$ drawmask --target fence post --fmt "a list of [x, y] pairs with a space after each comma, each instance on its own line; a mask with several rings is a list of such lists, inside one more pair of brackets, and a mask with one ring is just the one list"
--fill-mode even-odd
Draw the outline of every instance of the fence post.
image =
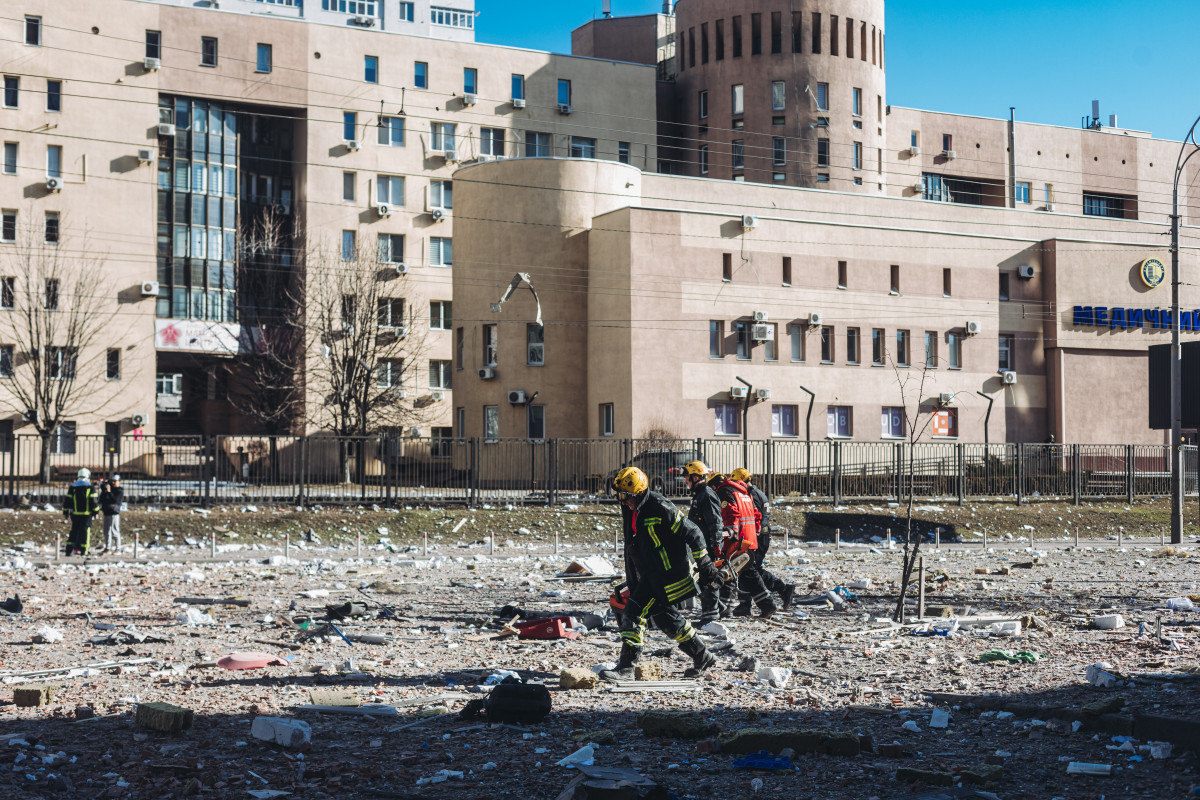
[[477, 437], [472, 437], [468, 440], [469, 446], [470, 505], [478, 505], [478, 441]]
[[548, 505], [555, 506], [558, 483], [559, 451], [559, 439], [556, 438], [550, 441], [552, 444], [549, 453], [550, 466], [548, 478], [549, 484], [549, 492]]
[[1072, 451], [1072, 480], [1073, 504], [1078, 507], [1081, 503], [1081, 482], [1080, 447], [1078, 444], [1071, 445]]
[[216, 478], [216, 452], [219, 437], [201, 437], [203, 466], [201, 470], [201, 479], [204, 485], [202, 492], [202, 505], [206, 508], [211, 505], [213, 488]]
[[904, 493], [904, 455], [903, 453], [904, 445], [900, 443], [893, 444], [894, 459], [893, 468], [895, 479], [895, 494], [898, 502], [900, 502]]
[[12, 439], [12, 445], [10, 457], [9, 496], [9, 504], [15, 507], [17, 502], [16, 493], [16, 487], [17, 467], [19, 460], [19, 446], [20, 438], [15, 435]]
[[[703, 440], [698, 437], [695, 440], [695, 450], [699, 459], [703, 461], [705, 460], [705, 456], [703, 444]], [[712, 466], [707, 463], [706, 463], [707, 466]]]
[[1126, 499], [1128, 503], [1132, 504], [1135, 493], [1135, 449], [1134, 445], [1126, 445]]
[[1017, 506], [1022, 503], [1024, 472], [1024, 443], [1016, 443], [1016, 485], [1015, 487], [1016, 501]]
[[621, 461], [622, 467], [629, 466], [632, 456], [632, 441], [627, 438], [622, 440], [622, 459]]
[[833, 502], [835, 506], [840, 505], [840, 473], [841, 451], [841, 442], [833, 441], [833, 460], [831, 480], [831, 491], [833, 498]]
[[299, 451], [300, 465], [298, 477], [298, 484], [297, 505], [303, 507], [305, 503], [306, 484], [307, 482], [308, 436], [302, 436], [299, 440]]
[[768, 497], [773, 497], [775, 493], [774, 464], [774, 442], [769, 440], [765, 443], [766, 447], [766, 480], [767, 492]]
[[956, 443], [957, 469], [957, 486], [958, 506], [964, 505], [965, 485], [966, 481], [965, 470], [965, 444], [961, 443]]

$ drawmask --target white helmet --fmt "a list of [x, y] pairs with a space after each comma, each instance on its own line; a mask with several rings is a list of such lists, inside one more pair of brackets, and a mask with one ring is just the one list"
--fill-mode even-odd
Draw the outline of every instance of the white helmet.
[[89, 480], [91, 476], [90, 469], [86, 468], [80, 468], [77, 474], [77, 478], [80, 480]]

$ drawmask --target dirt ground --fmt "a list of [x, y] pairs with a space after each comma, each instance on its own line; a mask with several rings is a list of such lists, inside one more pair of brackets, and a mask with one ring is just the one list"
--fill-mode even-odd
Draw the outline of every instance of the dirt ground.
[[[1000, 636], [981, 626], [941, 637], [921, 628], [888, 629], [900, 556], [879, 543], [898, 508], [780, 505], [772, 522], [791, 530], [789, 549], [777, 533], [767, 566], [819, 604], [799, 605], [771, 620], [727, 619], [728, 636], [705, 636], [720, 660], [692, 692], [559, 689], [559, 671], [614, 661], [619, 647], [613, 624], [568, 641], [497, 639], [493, 612], [507, 603], [528, 611], [604, 612], [609, 584], [556, 581], [572, 556], [603, 555], [615, 565], [616, 508], [281, 509], [133, 510], [123, 515], [125, 552], [56, 561], [49, 549], [64, 523], [51, 511], [0, 512], [0, 593], [21, 593], [25, 611], [0, 623], [0, 793], [6, 797], [38, 797], [555, 798], [576, 772], [555, 762], [597, 738], [596, 765], [631, 767], [683, 798], [901, 799], [994, 766], [1000, 774], [979, 789], [1005, 800], [1185, 797], [1198, 785], [1194, 720], [1199, 720], [1195, 612], [1165, 609], [1165, 600], [1199, 594], [1194, 525], [1181, 548], [1160, 547], [1166, 504], [1010, 505], [922, 504], [916, 512], [925, 525], [946, 527], [943, 549], [924, 544], [931, 613], [950, 605], [957, 616], [1023, 620], [1021, 636]], [[637, 726], [638, 711], [692, 709], [727, 735], [747, 727], [847, 732], [863, 746], [858, 755], [797, 754], [789, 771], [735, 769], [735, 755], [686, 739], [649, 738]], [[544, 721], [521, 730], [457, 715], [497, 669], [547, 685], [554, 708]], [[250, 730], [256, 715], [300, 719], [311, 725], [311, 745], [295, 750], [255, 739]], [[304, 711], [312, 690], [348, 690], [362, 703], [395, 707], [395, 715], [370, 717]], [[174, 735], [145, 729], [134, 720], [138, 703], [168, 702], [194, 711], [193, 726]], [[383, 637], [351, 644], [329, 630], [313, 637], [295, 626], [322, 618], [325, 605], [366, 601], [369, 615], [337, 624], [344, 634]], [[645, 659], [676, 681], [689, 663], [663, 635], [651, 631]], [[290, 658], [289, 665], [231, 672], [212, 663], [239, 650]], [[735, 667], [747, 656], [793, 673], [780, 688]], [[48, 706], [15, 707], [12, 692], [33, 682], [57, 687]], [[247, 606], [190, 605], [195, 625], [179, 620], [189, 608], [177, 597], [245, 598]], [[1099, 689], [1086, 679], [1087, 666], [1108, 661], [1117, 685]], [[110, 644], [111, 625], [167, 640]], [[1068, 775], [1071, 761], [1112, 765], [1108, 776]], [[1035, 663], [981, 660], [993, 650], [1035, 653]], [[854, 583], [853, 598], [835, 606], [819, 596]], [[1169, 756], [1142, 747], [1159, 736], [1177, 740]], [[1097, 631], [1093, 618], [1120, 613], [1124, 627]], [[33, 643], [44, 626], [62, 633], [61, 642]], [[948, 728], [930, 727], [935, 709], [949, 712]], [[22, 678], [21, 672], [74, 667], [74, 671]], [[831, 547], [831, 528], [841, 529], [842, 551]], [[284, 535], [291, 538], [291, 561], [282, 558]], [[1105, 700], [1107, 715], [1085, 711]], [[1082, 548], [1069, 547], [1079, 526]], [[131, 560], [136, 530], [140, 561]]]

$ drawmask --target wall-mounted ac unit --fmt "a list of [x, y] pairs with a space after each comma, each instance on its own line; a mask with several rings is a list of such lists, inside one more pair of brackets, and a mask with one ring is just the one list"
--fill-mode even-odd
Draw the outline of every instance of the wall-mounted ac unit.
[[952, 403], [956, 394], [952, 392], [941, 392], [939, 395], [939, 403], [944, 406]]
[[153, 152], [150, 148], [142, 148], [137, 150], [137, 156], [139, 163], [151, 163], [155, 160]]
[[1035, 275], [1035, 268], [1031, 265], [1020, 265], [1018, 268], [1018, 276], [1023, 279], [1032, 279]]
[[735, 386], [730, 388], [729, 393], [731, 398], [736, 399], [744, 399], [747, 395], [747, 389], [742, 386]]
[[908, 152], [910, 156], [916, 156], [920, 155], [921, 151], [920, 147], [916, 145], [908, 147]]
[[741, 219], [741, 226], [743, 230], [753, 229], [758, 226], [758, 217], [751, 215], [743, 215]]
[[355, 16], [353, 20], [355, 24], [364, 27], [374, 27], [376, 23], [375, 18], [363, 15]]
[[774, 326], [767, 324], [754, 324], [752, 332], [754, 341], [774, 341]]
[[807, 323], [811, 326], [818, 326], [823, 324], [823, 315], [818, 312], [813, 312], [808, 315]]
[[413, 426], [415, 427], [410, 427], [408, 432], [410, 437], [419, 437], [421, 434], [421, 428]]
[[922, 182], [916, 182], [911, 187], [914, 193], [919, 194], [923, 194], [925, 191], [925, 184]]
[[395, 264], [395, 270], [397, 274], [401, 276], [409, 273], [410, 269], [409, 265], [402, 262]]
[[981, 322], [973, 320], [968, 320], [965, 324], [965, 331], [967, 335], [976, 335], [980, 333], [982, 329], [982, 325]]
[[753, 312], [753, 319], [756, 323], [769, 322], [769, 316], [768, 312], [757, 310]]
[[450, 148], [443, 151], [442, 155], [446, 163], [454, 163], [459, 160], [457, 150], [453, 148]]
[[947, 160], [951, 160], [955, 159], [957, 154], [955, 150], [944, 150], [942, 154]]
[[515, 98], [511, 100], [513, 109], [522, 109], [526, 108], [526, 100], [522, 98]]
[[1004, 385], [1013, 385], [1017, 383], [1017, 373], [1014, 371], [1002, 371], [1002, 381]]
[[161, 65], [161, 59], [154, 57], [146, 57], [144, 60], [144, 67], [146, 71], [156, 71], [160, 69]]
[[273, 205], [273, 211], [276, 215], [285, 216], [290, 216], [292, 212], [292, 208], [290, 205], [278, 204]]
[[493, 380], [496, 376], [496, 370], [492, 367], [485, 367], [478, 370], [478, 377], [482, 380]]
[[176, 126], [172, 123], [158, 123], [158, 136], [176, 136]]
[[557, 107], [558, 113], [564, 115], [569, 115], [573, 113], [573, 108], [571, 104], [563, 104], [559, 103]]
[[758, 401], [763, 401], [771, 399], [771, 388], [760, 388], [755, 390], [755, 396]]
[[144, 297], [158, 296], [160, 285], [157, 281], [146, 281], [141, 283], [141, 295]]
[[46, 180], [46, 190], [53, 192], [58, 192], [62, 190], [64, 183], [62, 178], [58, 177], [48, 177]]
[[377, 205], [376, 210], [379, 217], [388, 217], [392, 215], [393, 211], [393, 206], [387, 203], [381, 203]]
[[358, 140], [347, 140], [346, 145], [347, 149], [351, 151], [356, 151], [360, 150], [361, 146], [361, 142]]
[[431, 392], [430, 396], [432, 401], [440, 401], [444, 400], [445, 396], [445, 392], [436, 390]]
[[1051, 202], [1045, 203], [1045, 210], [1048, 212], [1055, 212], [1055, 204]]
[[397, 399], [405, 399], [407, 396], [407, 391], [403, 389], [399, 389], [394, 391], [394, 397]]
[[439, 222], [445, 219], [446, 213], [444, 209], [439, 208], [435, 208], [430, 211], [431, 218], [436, 222]]
[[472, 106], [476, 104], [477, 100], [477, 96], [473, 93], [464, 93], [462, 98], [463, 106]]
[[144, 413], [136, 413], [131, 415], [130, 422], [136, 427], [141, 427], [148, 423], [149, 415]]
[[513, 390], [508, 392], [508, 401], [510, 404], [517, 405], [526, 403], [526, 393], [522, 390]]

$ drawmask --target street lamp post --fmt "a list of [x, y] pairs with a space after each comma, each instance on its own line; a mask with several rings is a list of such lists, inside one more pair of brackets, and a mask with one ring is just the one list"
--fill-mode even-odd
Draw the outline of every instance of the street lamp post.
[[1171, 501], [1171, 540], [1174, 545], [1182, 542], [1183, 522], [1184, 479], [1182, 457], [1182, 380], [1180, 338], [1180, 300], [1179, 295], [1180, 279], [1179, 256], [1179, 188], [1180, 178], [1187, 161], [1200, 150], [1195, 137], [1200, 121], [1199, 116], [1189, 130], [1182, 143], [1174, 175], [1172, 202], [1170, 251], [1171, 255], [1172, 305], [1172, 327], [1170, 357], [1171, 425], [1171, 439], [1170, 443], [1172, 496]]

